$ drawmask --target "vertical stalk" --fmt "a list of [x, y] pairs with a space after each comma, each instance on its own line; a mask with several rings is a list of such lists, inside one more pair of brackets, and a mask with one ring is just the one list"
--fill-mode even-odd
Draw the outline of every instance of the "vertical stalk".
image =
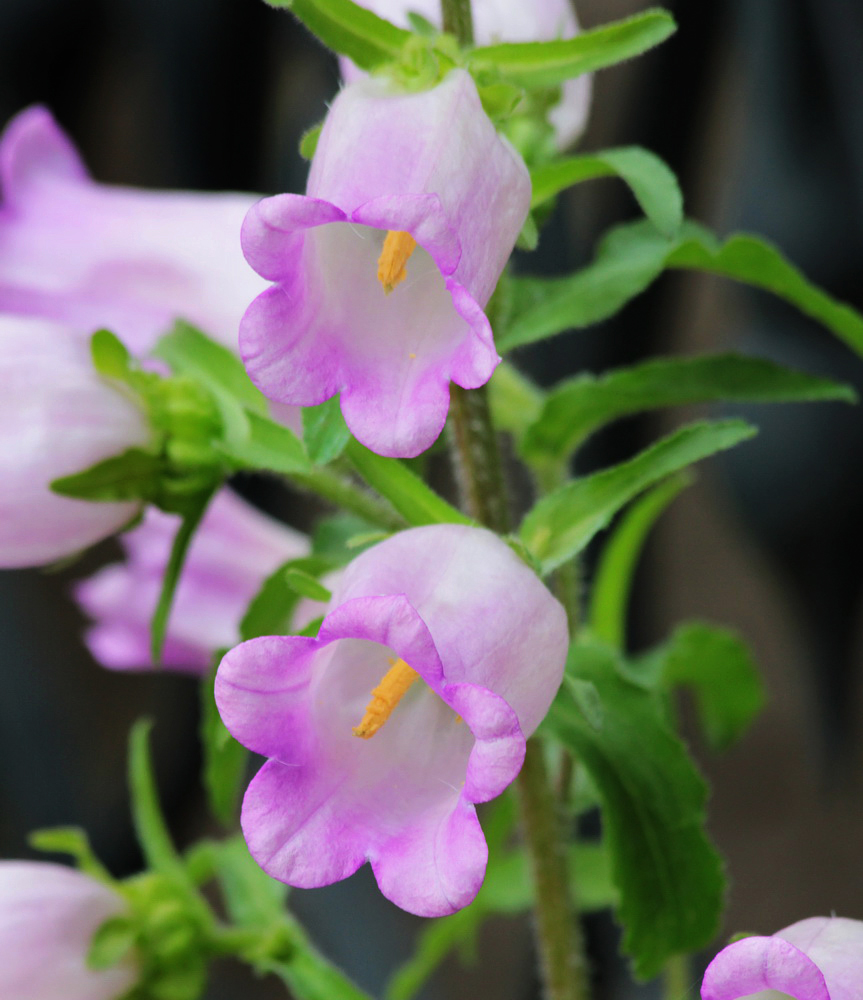
[[443, 20], [443, 30], [454, 35], [463, 46], [472, 45], [474, 40], [471, 6], [470, 0], [441, 0], [441, 4]]
[[[535, 888], [535, 929], [546, 1000], [587, 1000], [587, 976], [580, 925], [570, 896], [565, 847], [553, 790], [546, 769], [541, 745], [532, 739], [527, 742], [526, 758], [518, 780], [524, 835], [531, 861]], [[467, 391], [452, 385], [451, 398], [451, 447], [465, 509], [483, 525], [504, 534], [509, 528], [508, 506], [500, 456], [485, 389]], [[441, 0], [444, 30], [454, 34], [462, 47], [473, 43], [471, 0]]]
[[688, 955], [677, 955], [671, 957], [667, 962], [663, 974], [663, 987], [662, 994], [663, 1000], [690, 1000], [693, 994], [692, 988], [693, 984], [692, 974]]

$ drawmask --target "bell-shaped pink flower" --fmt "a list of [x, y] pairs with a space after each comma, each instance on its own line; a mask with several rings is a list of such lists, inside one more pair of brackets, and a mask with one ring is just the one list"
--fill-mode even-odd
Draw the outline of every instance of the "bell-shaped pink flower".
[[[309, 538], [259, 511], [226, 488], [214, 497], [193, 539], [176, 589], [162, 655], [164, 667], [202, 675], [210, 668], [215, 651], [237, 644], [239, 624], [248, 606], [266, 578], [284, 562], [308, 554]], [[150, 621], [159, 596], [179, 518], [150, 507], [140, 525], [120, 538], [127, 557], [126, 562], [109, 565], [75, 587], [75, 598], [95, 623], [87, 630], [85, 639], [96, 661], [111, 669], [145, 669], [152, 665], [150, 650]]]
[[62, 328], [40, 320], [0, 315], [0, 540], [0, 567], [8, 568], [41, 565], [66, 557], [114, 533], [135, 516], [140, 504], [127, 502], [93, 502], [63, 497], [52, 492], [48, 486], [54, 479], [83, 471], [97, 463], [133, 447], [148, 445], [151, 435], [145, 414], [133, 401], [98, 376], [93, 367], [88, 345]]
[[836, 917], [815, 917], [798, 922], [769, 937], [747, 937], [729, 945], [716, 956], [708, 967], [701, 988], [701, 1000], [770, 1000], [774, 997], [787, 996], [796, 1000], [859, 1000], [863, 995], [863, 921]]
[[470, 74], [456, 69], [431, 91], [405, 94], [381, 78], [368, 78], [344, 88], [332, 104], [313, 159], [306, 196], [286, 194], [263, 200], [250, 211], [243, 226], [243, 250], [257, 272], [275, 284], [253, 302], [240, 325], [240, 350], [251, 378], [271, 400], [299, 405], [315, 405], [338, 393], [347, 424], [360, 442], [384, 456], [415, 456], [430, 446], [444, 426], [449, 403], [449, 381], [471, 389], [487, 382], [499, 360], [484, 310], [529, 210], [530, 182], [524, 163], [486, 117]]
[[473, 804], [497, 797], [520, 772], [526, 740], [544, 716], [561, 681], [568, 641], [565, 611], [530, 569], [498, 537], [482, 529], [452, 524], [415, 528], [396, 535], [361, 554], [344, 570], [317, 638], [269, 636], [244, 643], [225, 656], [216, 678], [216, 701], [226, 726], [241, 743], [270, 759], [249, 785], [243, 805], [242, 826], [251, 853], [268, 874], [295, 887], [311, 888], [344, 879], [369, 860], [382, 893], [405, 910], [428, 917], [449, 914], [471, 902], [483, 881], [488, 852]]
[[89, 876], [61, 865], [41, 862], [0, 861], [0, 996], [7, 1000], [118, 1000], [134, 986], [139, 974], [134, 959], [130, 957], [107, 969], [95, 970], [88, 968], [86, 960], [94, 934], [107, 920], [123, 914], [125, 903], [121, 896]]
[[255, 199], [252, 195], [151, 191], [97, 184], [91, 180], [77, 152], [46, 109], [32, 106], [14, 117], [0, 138], [0, 312], [39, 316], [66, 324], [87, 336], [98, 328], [111, 328], [135, 354], [147, 352], [161, 334], [168, 332], [176, 318], [183, 318], [236, 351], [239, 320], [249, 301], [266, 286], [242, 258], [239, 240], [242, 218]]
[[[510, 0], [472, 0], [472, 8], [475, 43], [480, 46], [505, 42], [529, 42], [572, 38], [579, 33], [579, 26], [570, 0], [532, 0], [525, 2]], [[565, 82], [562, 87], [561, 100], [550, 110], [549, 119], [554, 128], [558, 146], [562, 149], [572, 144], [584, 131], [589, 111], [592, 87], [591, 76], [585, 75]], [[408, 12], [419, 14], [438, 27], [442, 22], [440, 0], [360, 0], [362, 6], [403, 27], [409, 27]], [[340, 61], [344, 79], [351, 82], [363, 75], [350, 60], [343, 57]]]

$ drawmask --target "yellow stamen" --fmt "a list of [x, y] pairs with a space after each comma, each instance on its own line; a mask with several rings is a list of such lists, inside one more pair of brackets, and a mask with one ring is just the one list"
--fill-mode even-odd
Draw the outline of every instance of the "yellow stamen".
[[390, 660], [391, 666], [381, 681], [372, 691], [372, 697], [367, 706], [362, 720], [352, 731], [355, 736], [365, 739], [371, 738], [385, 723], [399, 702], [413, 683], [419, 678], [419, 674], [402, 659]]
[[397, 285], [404, 281], [407, 275], [406, 264], [417, 245], [416, 240], [406, 231], [388, 231], [383, 246], [378, 262], [377, 277], [383, 287], [385, 294], [389, 295]]

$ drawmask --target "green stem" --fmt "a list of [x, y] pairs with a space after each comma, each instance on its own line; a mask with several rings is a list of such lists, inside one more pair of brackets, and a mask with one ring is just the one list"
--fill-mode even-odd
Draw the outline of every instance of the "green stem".
[[470, 0], [441, 0], [441, 4], [443, 19], [443, 30], [455, 36], [462, 46], [472, 45], [474, 40], [473, 31], [473, 24]]
[[536, 898], [535, 931], [540, 953], [540, 962], [546, 1000], [582, 1000], [589, 996], [587, 971], [581, 932], [567, 889], [569, 882], [564, 841], [540, 743], [533, 739], [528, 741], [526, 757], [518, 781], [524, 835], [532, 867]]
[[334, 504], [351, 512], [373, 525], [392, 531], [402, 530], [406, 526], [406, 522], [389, 504], [379, 499], [364, 489], [357, 486], [348, 479], [324, 468], [319, 468], [305, 474], [295, 474], [288, 477], [292, 483], [318, 495]]
[[492, 422], [485, 388], [468, 391], [452, 384], [451, 391], [451, 441], [456, 473], [465, 509], [476, 520], [498, 532], [505, 533], [509, 528], [509, 512], [498, 446]]
[[691, 1000], [693, 981], [688, 955], [677, 955], [671, 957], [667, 962], [663, 972], [663, 985], [662, 994], [663, 1000]]

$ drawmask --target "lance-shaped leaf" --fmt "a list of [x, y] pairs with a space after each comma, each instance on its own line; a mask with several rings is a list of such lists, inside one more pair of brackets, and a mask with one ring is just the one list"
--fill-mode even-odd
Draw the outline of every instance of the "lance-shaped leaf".
[[532, 208], [538, 207], [572, 185], [597, 178], [617, 176], [627, 184], [647, 217], [661, 233], [669, 237], [675, 236], [683, 221], [683, 197], [675, 175], [665, 162], [653, 153], [640, 147], [624, 147], [561, 159], [538, 167], [532, 171]]
[[583, 549], [598, 532], [607, 526], [613, 516], [638, 494], [661, 480], [714, 453], [730, 448], [753, 435], [756, 429], [739, 419], [715, 422], [699, 422], [682, 428], [625, 462], [592, 475], [574, 480], [540, 500], [524, 519], [520, 529], [521, 539], [538, 562], [544, 574], [550, 572]]
[[598, 428], [621, 417], [661, 407], [725, 401], [756, 403], [827, 401], [856, 402], [856, 394], [850, 386], [784, 367], [760, 358], [736, 355], [713, 355], [688, 358], [657, 358], [631, 367], [614, 370], [598, 376], [584, 374], [560, 384], [549, 393], [540, 415], [527, 430], [522, 450], [525, 457], [564, 460]]
[[350, 433], [341, 414], [338, 397], [333, 397], [325, 402], [316, 406], [306, 407], [302, 409], [303, 435], [303, 443], [312, 462], [317, 465], [327, 464], [339, 456], [343, 451], [350, 437]]
[[472, 523], [468, 517], [447, 502], [429, 487], [405, 465], [397, 459], [385, 458], [370, 451], [354, 439], [347, 444], [346, 455], [362, 478], [394, 507], [412, 526], [440, 523]]
[[266, 0], [271, 6], [289, 9], [330, 49], [349, 58], [362, 69], [371, 70], [380, 65], [397, 59], [403, 46], [411, 37], [410, 33], [349, 0]]
[[[704, 831], [707, 788], [681, 742], [668, 726], [660, 702], [652, 692], [624, 675], [616, 651], [601, 644], [584, 642], [572, 646], [565, 681], [543, 727], [565, 745], [589, 772], [601, 796], [604, 834], [612, 855], [612, 876], [621, 894], [616, 916], [624, 927], [623, 950], [632, 957], [635, 973], [646, 980], [660, 971], [669, 956], [695, 951], [710, 941], [718, 929], [724, 891], [721, 860]], [[598, 730], [585, 719], [571, 694], [569, 685], [576, 679], [594, 684], [603, 703], [603, 723]]]
[[472, 72], [495, 70], [507, 81], [526, 88], [548, 88], [557, 86], [568, 79], [614, 65], [643, 53], [664, 41], [677, 29], [670, 12], [659, 9], [653, 9], [581, 34], [571, 39], [544, 42], [508, 43], [476, 48], [469, 54], [468, 63]]
[[649, 221], [643, 220], [612, 229], [601, 242], [594, 262], [572, 276], [551, 279], [519, 278], [511, 282], [512, 305], [508, 328], [495, 339], [500, 352], [548, 337], [567, 329], [584, 327], [613, 315], [648, 286], [666, 267], [701, 271], [730, 278], [770, 292], [797, 307], [800, 311], [828, 328], [857, 353], [863, 355], [863, 317], [851, 307], [835, 299], [813, 284], [770, 243], [748, 234], [735, 234], [723, 243], [704, 227], [688, 221], [674, 239], [666, 239]]

